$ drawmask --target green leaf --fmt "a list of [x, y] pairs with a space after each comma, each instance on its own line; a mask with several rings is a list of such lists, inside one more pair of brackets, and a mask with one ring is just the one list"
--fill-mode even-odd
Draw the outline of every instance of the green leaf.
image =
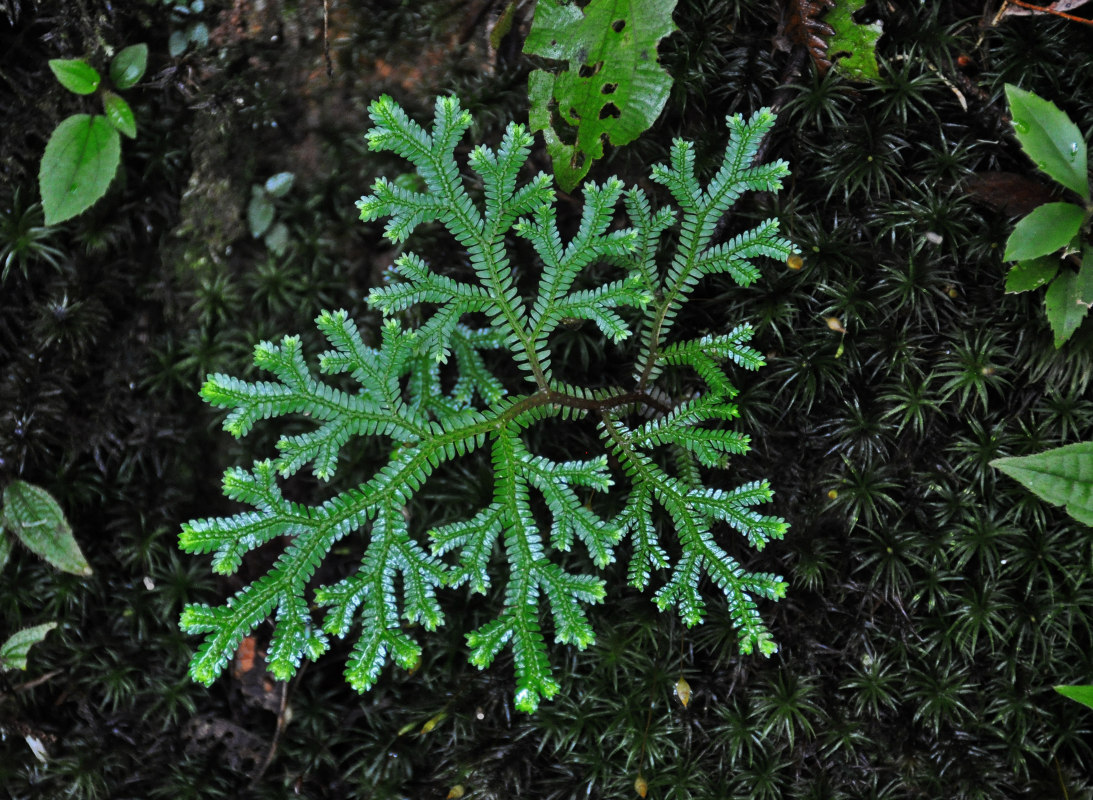
[[283, 255], [286, 250], [288, 245], [289, 231], [287, 225], [282, 222], [278, 222], [269, 229], [265, 236], [264, 241], [268, 249], [278, 256]]
[[1005, 289], [1006, 293], [1018, 293], [1036, 289], [1050, 282], [1058, 273], [1060, 265], [1059, 259], [1051, 256], [1044, 256], [1036, 259], [1020, 261], [1009, 270], [1006, 278]]
[[848, 79], [863, 82], [874, 82], [880, 79], [879, 67], [875, 53], [877, 42], [884, 32], [881, 23], [859, 24], [853, 19], [853, 15], [866, 5], [867, 0], [840, 0], [822, 19], [835, 30], [828, 40], [828, 54], [834, 61], [834, 68]]
[[1045, 312], [1054, 335], [1054, 342], [1056, 349], [1061, 347], [1079, 327], [1089, 310], [1088, 306], [1081, 303], [1081, 284], [1078, 273], [1065, 268], [1048, 288], [1045, 294]]
[[262, 191], [253, 192], [247, 208], [247, 221], [252, 237], [259, 238], [265, 233], [272, 223], [275, 213], [274, 205], [267, 195]]
[[1087, 160], [1087, 146], [1077, 126], [1052, 102], [1007, 83], [1005, 89], [1009, 103], [1016, 135], [1025, 152], [1039, 168], [1059, 183], [1089, 200], [1090, 194]]
[[48, 632], [57, 627], [57, 623], [49, 622], [19, 631], [8, 638], [0, 647], [0, 669], [12, 669], [27, 670], [27, 659], [30, 648], [44, 639]]
[[[677, 0], [592, 0], [583, 8], [557, 0], [539, 0], [523, 52], [568, 63], [568, 69], [556, 74], [536, 69], [529, 78], [530, 120], [533, 130], [543, 130], [560, 187], [571, 192], [596, 159], [604, 157], [604, 139], [616, 146], [628, 144], [649, 128], [660, 114], [672, 86], [672, 77], [657, 63], [658, 42], [676, 29], [671, 17]], [[563, 135], [561, 128], [568, 125], [576, 129], [576, 137]]]
[[1046, 451], [1032, 456], [995, 459], [991, 464], [1019, 482], [1052, 505], [1065, 505], [1067, 513], [1084, 524], [1093, 526], [1093, 442], [1083, 442]]
[[186, 51], [190, 42], [190, 38], [188, 32], [181, 30], [174, 30], [169, 34], [168, 47], [168, 51], [171, 56], [176, 58]]
[[97, 90], [101, 81], [101, 77], [97, 70], [81, 59], [53, 59], [48, 62], [50, 68], [61, 84], [71, 92], [82, 95], [91, 94]]
[[46, 225], [53, 225], [71, 218], [86, 210], [105, 195], [120, 163], [120, 137], [117, 130], [103, 116], [72, 115], [60, 123], [50, 137], [40, 166], [39, 183]]
[[76, 575], [89, 576], [92, 572], [77, 544], [62, 510], [52, 496], [42, 488], [16, 479], [3, 492], [3, 507], [4, 527], [9, 530], [29, 549], [59, 569]]
[[1003, 258], [1007, 261], [1032, 259], [1053, 253], [1067, 246], [1078, 232], [1085, 219], [1085, 211], [1080, 207], [1069, 203], [1055, 202], [1039, 206], [1018, 222], [1008, 240]]
[[267, 179], [264, 186], [266, 192], [273, 197], [281, 197], [288, 193], [293, 186], [295, 175], [291, 172], [282, 172], [274, 175]]
[[1093, 685], [1086, 685], [1070, 686], [1062, 685], [1054, 687], [1055, 691], [1064, 696], [1083, 704], [1092, 709], [1093, 709]]
[[1083, 259], [1078, 274], [1076, 290], [1076, 302], [1087, 309], [1093, 306], [1093, 245], [1085, 245], [1083, 249]]
[[0, 512], [0, 571], [5, 566], [10, 556], [12, 548], [12, 537], [4, 528], [4, 523], [3, 514]]
[[103, 102], [106, 118], [115, 129], [130, 138], [136, 138], [137, 128], [134, 114], [127, 102], [116, 94], [108, 91], [103, 93]]
[[148, 44], [141, 43], [129, 46], [119, 52], [110, 65], [110, 77], [115, 87], [120, 90], [126, 90], [138, 83], [145, 73], [147, 64], [148, 52]]

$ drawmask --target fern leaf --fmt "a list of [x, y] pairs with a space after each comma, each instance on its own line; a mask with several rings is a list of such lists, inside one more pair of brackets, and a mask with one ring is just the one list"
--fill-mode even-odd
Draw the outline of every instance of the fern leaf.
[[[719, 489], [708, 474], [749, 449], [749, 436], [723, 426], [738, 416], [727, 363], [753, 370], [764, 364], [747, 325], [695, 339], [670, 341], [672, 327], [701, 278], [725, 272], [744, 286], [757, 278], [756, 257], [784, 258], [792, 249], [771, 219], [719, 246], [709, 244], [716, 222], [744, 190], [776, 190], [787, 171], [784, 163], [751, 164], [773, 117], [769, 112], [729, 119], [730, 138], [720, 170], [706, 186], [696, 178], [693, 147], [680, 140], [653, 174], [679, 206], [654, 209], [645, 193], [613, 179], [584, 188], [585, 206], [575, 233], [566, 240], [559, 230], [553, 190], [545, 174], [521, 179], [532, 141], [525, 127], [510, 123], [498, 148], [474, 147], [465, 178], [455, 151], [471, 120], [455, 98], [440, 98], [429, 130], [410, 119], [394, 101], [385, 96], [372, 104], [369, 145], [408, 158], [421, 178], [416, 189], [381, 179], [357, 205], [364, 220], [386, 219], [387, 238], [404, 243], [422, 223], [441, 223], [464, 249], [472, 272], [458, 279], [412, 252], [403, 253], [368, 299], [385, 320], [370, 344], [345, 311], [323, 312], [315, 322], [329, 344], [314, 374], [297, 336], [257, 345], [254, 362], [272, 378], [248, 382], [226, 375], [209, 376], [201, 396], [227, 412], [224, 428], [239, 438], [262, 421], [290, 415], [307, 417], [309, 428], [280, 438], [278, 458], [225, 472], [224, 494], [250, 508], [228, 517], [191, 520], [182, 527], [179, 545], [189, 553], [211, 554], [214, 572], [235, 573], [251, 550], [280, 542], [284, 549], [271, 569], [219, 606], [188, 604], [179, 622], [185, 632], [206, 635], [189, 666], [193, 679], [211, 684], [245, 636], [273, 616], [270, 668], [283, 679], [328, 649], [330, 637], [356, 636], [344, 674], [359, 692], [374, 686], [389, 660], [409, 669], [420, 659], [421, 647], [403, 628], [410, 623], [431, 630], [445, 623], [436, 589], [463, 586], [485, 595], [496, 581], [502, 599], [491, 620], [467, 635], [471, 662], [486, 668], [506, 646], [514, 653], [517, 707], [528, 712], [560, 690], [550, 664], [547, 638], [583, 649], [595, 640], [586, 606], [604, 601], [607, 587], [595, 571], [611, 563], [623, 538], [630, 538], [629, 584], [643, 589], [656, 579], [658, 608], [676, 608], [689, 626], [701, 622], [707, 604], [699, 588], [707, 575], [721, 590], [740, 633], [742, 653], [777, 649], [759, 614], [757, 600], [781, 598], [787, 585], [774, 574], [745, 571], [719, 540], [726, 529], [734, 546], [758, 549], [786, 532], [784, 520], [754, 510], [772, 496], [766, 481]], [[568, 318], [592, 320], [606, 339], [617, 342], [641, 331], [632, 385], [586, 387], [556, 378], [551, 371], [551, 334]], [[438, 468], [488, 446], [493, 470], [492, 498], [485, 507], [430, 530], [413, 530], [403, 508], [416, 496], [428, 499], [428, 481]], [[278, 482], [307, 465], [325, 482], [335, 478], [340, 457], [358, 438], [380, 436], [392, 444], [370, 474], [313, 505], [286, 500]], [[558, 461], [530, 451], [524, 434], [547, 419], [559, 425], [591, 414], [599, 419], [600, 438], [627, 478], [618, 483], [605, 453]], [[312, 588], [315, 571], [337, 541], [351, 534], [362, 538], [364, 553], [356, 570], [336, 583]], [[506, 245], [523, 238], [541, 262], [533, 296], [524, 297]], [[706, 386], [688, 399], [673, 398], [657, 383], [662, 369], [692, 369]], [[487, 350], [507, 354], [533, 389], [512, 394], [489, 366]], [[592, 509], [593, 493], [629, 492], [617, 517], [605, 519]], [[584, 271], [601, 261], [622, 268], [622, 278], [590, 287]], [[679, 225], [671, 263], [660, 265], [661, 244], [672, 225]], [[333, 375], [346, 375], [358, 384], [352, 390], [326, 382]], [[485, 316], [489, 324], [470, 328], [468, 314]], [[311, 618], [312, 603], [326, 610], [320, 625]], [[620, 199], [631, 227], [617, 225]], [[422, 319], [412, 330], [399, 317]]]

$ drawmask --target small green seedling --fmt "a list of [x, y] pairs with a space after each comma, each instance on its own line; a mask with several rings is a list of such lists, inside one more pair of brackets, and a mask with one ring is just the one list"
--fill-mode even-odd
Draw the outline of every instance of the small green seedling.
[[[120, 134], [135, 139], [137, 131], [135, 116], [129, 104], [115, 92], [103, 87], [101, 74], [83, 59], [52, 59], [48, 64], [62, 86], [78, 95], [99, 94], [105, 115], [75, 114], [63, 120], [52, 133], [45, 150], [39, 172], [39, 184], [46, 225], [57, 224], [80, 214], [104, 196], [115, 176], [120, 160]], [[109, 77], [114, 89], [121, 91], [131, 88], [143, 77], [147, 66], [148, 48], [146, 44], [137, 44], [121, 50], [110, 64]]]
[[278, 256], [283, 255], [288, 245], [289, 229], [283, 221], [274, 222], [276, 212], [274, 200], [284, 196], [290, 191], [294, 182], [294, 174], [290, 172], [281, 172], [267, 179], [264, 184], [252, 184], [251, 198], [247, 210], [247, 219], [249, 230], [254, 238], [264, 237], [264, 241], [269, 250]]
[[1055, 348], [1060, 348], [1078, 328], [1093, 303], [1093, 244], [1090, 233], [1093, 208], [1087, 162], [1087, 146], [1076, 125], [1053, 103], [1007, 83], [1005, 89], [1010, 105], [1016, 135], [1023, 149], [1042, 171], [1058, 183], [1078, 196], [1081, 202], [1053, 202], [1039, 206], [1018, 223], [1007, 242], [1004, 259], [1017, 262], [1007, 274], [1006, 291], [1010, 293], [1029, 291], [1046, 285], [1045, 309], [1054, 337]]

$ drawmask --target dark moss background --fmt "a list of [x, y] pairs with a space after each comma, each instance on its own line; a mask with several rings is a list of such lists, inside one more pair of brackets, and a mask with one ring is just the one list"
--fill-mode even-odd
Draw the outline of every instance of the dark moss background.
[[[280, 430], [271, 425], [236, 444], [196, 394], [208, 371], [249, 375], [252, 344], [292, 332], [314, 341], [312, 320], [321, 308], [348, 308], [364, 327], [377, 319], [362, 300], [392, 256], [377, 226], [357, 222], [353, 203], [379, 174], [398, 174], [405, 166], [363, 147], [367, 102], [386, 91], [424, 120], [437, 93], [457, 92], [476, 117], [475, 139], [495, 143], [508, 119], [526, 119], [526, 62], [514, 38], [492, 51], [487, 36], [501, 2], [331, 2], [328, 20], [331, 76], [326, 75], [322, 2], [210, 0], [201, 14], [212, 42], [171, 59], [166, 40], [184, 21], [169, 3], [5, 0], [0, 7], [0, 258], [10, 265], [0, 289], [0, 484], [19, 477], [46, 486], [64, 506], [96, 575], [87, 580], [61, 574], [18, 550], [0, 576], [0, 635], [49, 619], [61, 624], [31, 655], [29, 669], [0, 681], [0, 795], [15, 798], [443, 798], [458, 784], [473, 798], [631, 797], [639, 768], [654, 798], [1093, 798], [1093, 713], [1052, 693], [1051, 684], [1093, 682], [1091, 531], [1030, 496], [987, 462], [1093, 437], [1093, 323], [1056, 352], [1037, 295], [1005, 296], [1000, 253], [1023, 197], [1037, 203], [1046, 185], [1008, 134], [1002, 83], [1014, 82], [1056, 102], [1087, 132], [1093, 130], [1093, 27], [1039, 16], [989, 25], [996, 3], [876, 2], [863, 13], [884, 23], [881, 83], [870, 86], [788, 69], [794, 56], [774, 48], [778, 4], [744, 0], [679, 0], [676, 32], [661, 48], [676, 85], [663, 117], [644, 138], [592, 170], [641, 181], [677, 134], [696, 141], [707, 164], [724, 144], [724, 114], [785, 102], [766, 156], [787, 158], [794, 174], [781, 196], [744, 198], [731, 226], [776, 213], [805, 256], [801, 272], [767, 262], [761, 282], [746, 291], [711, 279], [687, 311], [696, 332], [754, 322], [769, 367], [740, 376], [742, 421], [755, 446], [727, 480], [769, 476], [792, 533], [746, 563], [790, 579], [789, 598], [764, 610], [783, 649], [771, 660], [736, 655], [735, 636], [715, 601], [705, 624], [688, 632], [613, 575], [612, 603], [593, 610], [600, 640], [586, 652], [556, 651], [563, 692], [531, 718], [513, 711], [511, 663], [480, 672], [467, 664], [462, 634], [483, 611], [482, 601], [445, 597], [451, 627], [424, 638], [424, 662], [412, 676], [390, 668], [375, 691], [359, 697], [343, 683], [338, 649], [282, 686], [241, 668], [206, 691], [185, 676], [193, 642], [175, 627], [183, 602], [217, 600], [263, 569], [262, 553], [230, 580], [213, 579], [206, 559], [184, 556], [174, 546], [181, 521], [231, 510], [218, 491], [222, 469], [269, 453]], [[102, 68], [108, 51], [142, 40], [152, 49], [148, 77], [130, 93], [141, 129], [107, 198], [76, 220], [44, 230], [37, 201], [36, 166], [52, 127], [85, 104], [56, 86], [47, 59], [84, 56]], [[276, 212], [291, 230], [288, 254], [277, 258], [247, 232], [244, 213], [251, 186], [282, 170], [298, 177]], [[417, 511], [484, 492], [482, 464], [449, 473]], [[598, 345], [582, 328], [562, 343], [573, 365]], [[1019, 193], [995, 188], [980, 176], [997, 170], [1019, 175]], [[681, 672], [696, 692], [686, 710], [670, 694]], [[448, 243], [425, 232], [415, 246], [443, 257]], [[50, 760], [36, 761], [23, 736], [44, 740]], [[843, 321], [845, 337], [827, 328], [829, 316]], [[368, 448], [352, 457], [367, 470]]]

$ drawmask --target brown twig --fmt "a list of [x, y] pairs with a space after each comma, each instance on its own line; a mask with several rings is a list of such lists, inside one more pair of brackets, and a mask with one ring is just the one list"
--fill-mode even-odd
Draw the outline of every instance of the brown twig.
[[1093, 26], [1093, 19], [1084, 18], [1048, 7], [1035, 5], [1021, 0], [1004, 0], [1002, 7], [995, 19], [995, 23], [1004, 14], [1006, 7], [1011, 4], [1030, 11], [1058, 16], [1071, 21]]

